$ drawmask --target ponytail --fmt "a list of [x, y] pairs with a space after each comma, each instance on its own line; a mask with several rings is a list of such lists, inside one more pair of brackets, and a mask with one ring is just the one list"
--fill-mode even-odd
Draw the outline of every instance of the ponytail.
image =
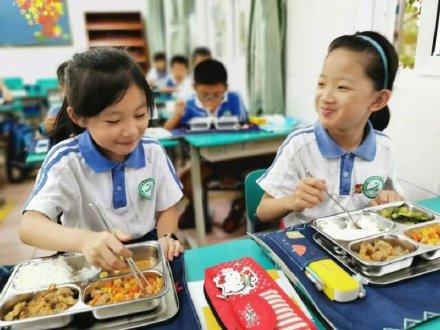
[[54, 129], [51, 135], [52, 145], [56, 144], [66, 139], [67, 139], [73, 135], [77, 135], [83, 132], [85, 129], [77, 125], [72, 121], [67, 112], [68, 102], [65, 96], [59, 112], [57, 116], [55, 124]]
[[378, 111], [371, 113], [369, 120], [375, 130], [382, 131], [388, 126], [390, 119], [390, 111], [387, 105], [385, 107], [381, 109]]

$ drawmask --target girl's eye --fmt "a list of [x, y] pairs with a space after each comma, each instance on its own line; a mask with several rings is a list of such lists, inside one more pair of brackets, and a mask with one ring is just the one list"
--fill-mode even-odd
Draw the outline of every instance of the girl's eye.
[[318, 82], [318, 87], [323, 87], [324, 85], [324, 83], [320, 82]]
[[345, 90], [349, 88], [345, 86], [344, 86], [338, 86], [338, 89], [342, 89]]
[[147, 114], [145, 113], [141, 113], [143, 114], [139, 114], [134, 117], [138, 118], [142, 118]]

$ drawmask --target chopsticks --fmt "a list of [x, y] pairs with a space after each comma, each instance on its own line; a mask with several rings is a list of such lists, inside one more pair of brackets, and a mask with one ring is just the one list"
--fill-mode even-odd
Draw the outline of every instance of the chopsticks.
[[[106, 217], [100, 204], [95, 202], [88, 204], [90, 208], [94, 214], [96, 218], [105, 231], [115, 235], [115, 231], [112, 226], [110, 222]], [[129, 258], [125, 257], [124, 259], [129, 267], [131, 272], [144, 295], [146, 296], [148, 295], [142, 282], [141, 279], [146, 282], [149, 286], [150, 284], [147, 279], [142, 273], [134, 261], [131, 257]]]
[[[347, 215], [352, 224], [356, 227], [358, 227], [353, 219], [350, 214], [348, 210], [338, 202], [338, 200], [332, 196], [333, 195], [328, 192], [329, 191], [325, 191], [326, 195], [334, 201]], [[310, 177], [314, 177], [313, 176], [310, 172], [310, 171], [306, 169], [305, 172], [306, 172], [306, 176]]]

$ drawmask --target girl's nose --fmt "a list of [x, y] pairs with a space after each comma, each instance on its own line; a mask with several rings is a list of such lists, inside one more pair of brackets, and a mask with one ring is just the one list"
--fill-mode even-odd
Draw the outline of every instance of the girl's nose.
[[128, 121], [124, 126], [122, 129], [122, 135], [127, 137], [137, 135], [138, 131], [136, 124], [134, 121]]
[[330, 88], [326, 88], [322, 90], [321, 99], [322, 101], [327, 103], [331, 103], [335, 101], [333, 90]]

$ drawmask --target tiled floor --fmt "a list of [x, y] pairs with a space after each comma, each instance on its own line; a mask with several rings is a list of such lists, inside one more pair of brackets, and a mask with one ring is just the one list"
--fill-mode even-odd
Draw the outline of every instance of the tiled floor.
[[[22, 208], [34, 185], [34, 181], [30, 178], [28, 181], [18, 184], [9, 184], [3, 185], [0, 189], [0, 197], [5, 198], [7, 203], [7, 207], [12, 204], [12, 209], [3, 220], [0, 220], [0, 265], [11, 264], [16, 264], [25, 260], [54, 253], [50, 251], [39, 250], [33, 247], [23, 244], [20, 240], [18, 232]], [[229, 211], [230, 205], [230, 200], [236, 196], [236, 193], [220, 192], [222, 193], [210, 193], [210, 198], [212, 201], [210, 205], [211, 213], [215, 223], [219, 223], [225, 218]], [[238, 230], [231, 234], [227, 234], [217, 225], [214, 226], [212, 232], [207, 235], [207, 243], [212, 244], [244, 236], [246, 233], [246, 227], [243, 223]], [[195, 229], [182, 231], [183, 236], [188, 235], [195, 237]]]
[[0, 196], [6, 199], [6, 207], [12, 205], [12, 208], [6, 217], [2, 220], [0, 220], [0, 264], [14, 264], [34, 257], [37, 255], [43, 255], [49, 253], [46, 251], [39, 251], [35, 248], [24, 244], [20, 241], [18, 230], [21, 217], [21, 211], [27, 197], [33, 186], [33, 181], [29, 180], [21, 184], [7, 185], [2, 189], [0, 191]]

